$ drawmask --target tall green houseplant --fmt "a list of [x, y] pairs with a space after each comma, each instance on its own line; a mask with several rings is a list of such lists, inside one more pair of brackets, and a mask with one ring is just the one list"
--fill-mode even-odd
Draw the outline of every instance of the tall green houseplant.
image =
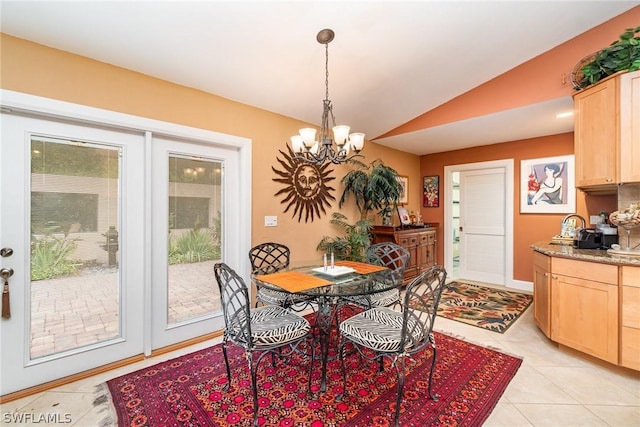
[[382, 160], [378, 159], [372, 162], [368, 165], [358, 161], [353, 161], [355, 168], [348, 172], [341, 181], [343, 185], [343, 192], [339, 202], [340, 209], [351, 194], [360, 213], [361, 219], [366, 219], [371, 211], [376, 211], [383, 218], [388, 218], [396, 207], [398, 203], [402, 188], [398, 180], [398, 173], [392, 168], [384, 164]]

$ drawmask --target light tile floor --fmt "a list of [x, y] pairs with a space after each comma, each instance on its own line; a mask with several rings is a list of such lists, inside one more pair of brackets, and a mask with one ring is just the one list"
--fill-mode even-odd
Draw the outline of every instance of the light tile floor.
[[[503, 335], [439, 317], [436, 321], [436, 331], [452, 335], [523, 358], [523, 363], [484, 426], [534, 426], [538, 427], [579, 426], [601, 426], [624, 427], [640, 426], [640, 374], [592, 361], [573, 352], [560, 350], [541, 333], [534, 324], [532, 306]], [[150, 359], [15, 401], [0, 405], [0, 425], [10, 425], [12, 413], [37, 417], [43, 414], [62, 414], [68, 414], [70, 421], [63, 425], [88, 427], [97, 426], [105, 416], [92, 406], [95, 386], [115, 377], [217, 343], [210, 341]], [[57, 425], [38, 422], [32, 422], [19, 425]]]

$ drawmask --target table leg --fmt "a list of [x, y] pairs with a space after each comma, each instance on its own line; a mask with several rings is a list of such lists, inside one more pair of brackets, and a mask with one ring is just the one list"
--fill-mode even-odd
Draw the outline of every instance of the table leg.
[[321, 363], [322, 367], [321, 374], [321, 392], [326, 392], [326, 377], [329, 348], [329, 344], [332, 322], [332, 305], [329, 298], [323, 297], [318, 299], [318, 310], [316, 320], [319, 334], [321, 353]]

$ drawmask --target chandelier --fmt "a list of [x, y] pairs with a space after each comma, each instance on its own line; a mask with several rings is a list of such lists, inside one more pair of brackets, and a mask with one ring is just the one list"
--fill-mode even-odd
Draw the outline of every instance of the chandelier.
[[[291, 137], [292, 148], [295, 158], [313, 164], [320, 165], [328, 161], [337, 164], [343, 163], [355, 157], [362, 157], [359, 153], [364, 145], [364, 133], [350, 133], [350, 127], [345, 125], [336, 126], [331, 103], [328, 93], [328, 44], [334, 39], [335, 33], [330, 29], [323, 29], [318, 33], [316, 38], [318, 42], [325, 45], [325, 98], [323, 102], [323, 109], [321, 125], [318, 138], [316, 138], [316, 128], [304, 128], [299, 130], [299, 134]], [[331, 121], [332, 128], [328, 127]], [[351, 151], [355, 153], [350, 155]]]

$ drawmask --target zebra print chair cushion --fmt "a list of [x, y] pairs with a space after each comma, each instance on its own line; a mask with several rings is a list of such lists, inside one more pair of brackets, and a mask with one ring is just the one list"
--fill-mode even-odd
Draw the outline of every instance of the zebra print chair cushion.
[[[340, 324], [340, 331], [343, 337], [350, 340], [355, 343], [374, 350], [384, 352], [396, 352], [400, 349], [402, 328], [403, 324], [403, 313], [391, 309], [386, 307], [379, 307], [365, 311], [346, 320]], [[424, 329], [417, 326], [416, 319], [409, 317], [407, 330], [411, 335], [405, 338], [411, 343], [422, 342]], [[410, 344], [405, 346], [406, 350], [413, 346]]]
[[370, 295], [356, 296], [346, 297], [345, 299], [353, 304], [368, 308], [373, 306], [376, 307], [385, 307], [390, 306], [399, 301], [400, 297], [400, 293], [399, 289], [393, 289], [381, 292]]
[[259, 287], [257, 294], [257, 299], [264, 304], [269, 305], [288, 306], [299, 303], [308, 301], [310, 298], [307, 296], [298, 295], [269, 289], [263, 287]]
[[306, 319], [278, 306], [265, 306], [252, 310], [251, 315], [251, 332], [254, 345], [259, 346], [265, 344], [271, 346], [275, 344], [285, 344], [305, 336], [310, 331], [310, 324]]

